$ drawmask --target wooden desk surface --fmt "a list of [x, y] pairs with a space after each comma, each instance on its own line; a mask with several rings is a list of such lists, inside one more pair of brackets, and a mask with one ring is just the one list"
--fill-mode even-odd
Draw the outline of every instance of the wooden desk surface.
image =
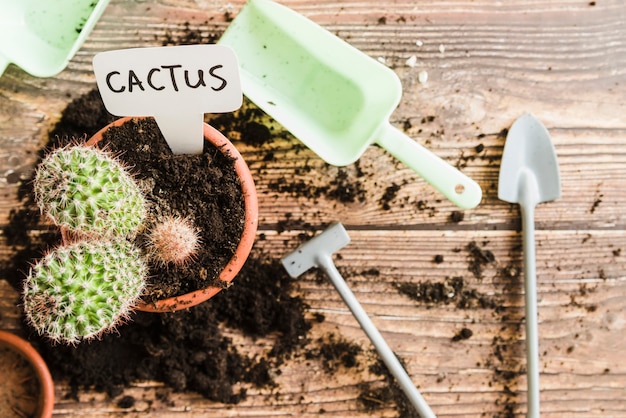
[[[322, 197], [314, 201], [272, 188], [281, 177], [308, 184], [326, 184], [336, 178], [339, 169], [327, 166], [309, 150], [296, 151], [297, 140], [279, 140], [266, 145], [276, 157], [267, 163], [258, 149], [237, 143], [252, 169], [260, 195], [260, 247], [279, 259], [296, 246], [300, 225], [308, 223], [320, 229], [333, 220], [347, 226], [353, 242], [340, 252], [339, 269], [378, 270], [379, 275], [353, 274], [347, 281], [439, 417], [525, 416], [525, 373], [505, 381], [494, 370], [524, 371], [523, 280], [506, 273], [522, 267], [519, 209], [497, 199], [498, 172], [504, 141], [502, 133], [523, 112], [533, 112], [549, 129], [558, 154], [563, 186], [563, 198], [536, 209], [542, 417], [626, 417], [626, 233], [626, 187], [626, 3], [618, 0], [541, 2], [526, 0], [513, 2], [479, 1], [318, 1], [284, 0], [287, 5], [314, 20], [369, 55], [386, 63], [400, 76], [405, 94], [392, 118], [392, 123], [476, 180], [483, 187], [484, 199], [476, 209], [465, 211], [462, 222], [450, 220], [455, 207], [414, 174], [378, 147], [371, 146], [358, 163], [366, 200], [347, 204]], [[28, 178], [48, 132], [70, 100], [95, 87], [91, 61], [96, 52], [130, 47], [157, 46], [195, 33], [205, 41], [227, 28], [226, 16], [235, 16], [243, 2], [215, 0], [112, 1], [89, 38], [64, 72], [46, 80], [32, 77], [11, 65], [0, 80], [0, 224], [6, 225], [11, 208], [18, 208], [19, 179]], [[213, 403], [193, 393], [173, 394], [173, 405], [154, 400], [159, 383], [141, 382], [125, 391], [138, 399], [132, 409], [124, 409], [101, 393], [82, 392], [78, 401], [67, 398], [64, 382], [57, 382], [56, 416], [121, 417], [313, 416], [324, 410], [331, 416], [397, 416], [391, 404], [370, 415], [357, 408], [358, 383], [377, 378], [366, 372], [324, 375], [315, 367], [296, 360], [284, 364], [273, 392], [249, 390], [246, 402], [229, 406]], [[298, 289], [313, 313], [324, 313], [326, 321], [312, 328], [312, 336], [332, 331], [369, 349], [369, 342], [330, 283], [320, 283], [312, 273], [299, 280]], [[504, 309], [461, 309], [450, 303], [427, 307], [399, 293], [393, 283], [442, 282], [449, 277], [462, 277], [469, 288], [500, 298]], [[20, 331], [17, 293], [0, 279], [0, 328]], [[471, 241], [495, 256], [478, 277], [469, 271]], [[388, 186], [400, 185], [388, 208], [380, 203]], [[472, 329], [472, 337], [457, 342], [451, 338], [463, 328]], [[0, 255], [10, 257], [13, 253], [0, 236]], [[249, 343], [235, 336], [233, 341], [244, 351]], [[341, 169], [354, 177], [355, 165]], [[418, 80], [422, 70], [429, 76], [424, 84]]]

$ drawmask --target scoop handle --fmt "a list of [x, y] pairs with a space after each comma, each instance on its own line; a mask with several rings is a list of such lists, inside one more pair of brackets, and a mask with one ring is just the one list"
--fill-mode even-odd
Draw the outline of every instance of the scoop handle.
[[482, 196], [482, 190], [476, 182], [393, 126], [387, 123], [376, 141], [379, 145], [416, 172], [430, 184], [438, 190], [452, 202], [462, 209], [470, 209], [475, 207], [480, 203]]

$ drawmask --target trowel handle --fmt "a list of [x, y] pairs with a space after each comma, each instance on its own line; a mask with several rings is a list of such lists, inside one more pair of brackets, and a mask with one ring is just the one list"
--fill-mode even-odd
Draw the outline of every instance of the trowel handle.
[[376, 141], [379, 145], [416, 172], [451, 201], [462, 209], [470, 209], [475, 207], [480, 203], [482, 196], [482, 190], [477, 183], [405, 134], [390, 124], [386, 124]]
[[322, 253], [316, 258], [316, 263], [328, 275], [336, 289], [355, 317], [373, 344], [389, 370], [396, 379], [399, 385], [422, 418], [436, 418], [436, 416], [424, 399], [414, 384], [404, 368], [358, 301], [336, 268], [333, 262], [330, 254]]
[[527, 171], [523, 171], [520, 176], [519, 202], [521, 211], [523, 236], [524, 270], [525, 306], [527, 373], [527, 418], [539, 418], [540, 414], [539, 354], [538, 321], [536, 262], [535, 228], [534, 215], [535, 207], [538, 201], [538, 190], [535, 177]]

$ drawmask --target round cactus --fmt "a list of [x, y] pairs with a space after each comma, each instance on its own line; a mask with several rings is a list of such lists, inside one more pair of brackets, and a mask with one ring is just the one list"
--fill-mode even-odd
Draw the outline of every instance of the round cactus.
[[45, 335], [52, 340], [72, 344], [99, 336], [103, 333], [112, 329], [125, 320], [144, 289], [147, 269], [141, 258], [140, 250], [126, 240], [81, 241], [59, 247], [49, 253], [32, 267], [24, 284], [23, 297], [24, 309], [28, 320], [41, 335]]
[[172, 263], [177, 265], [181, 265], [193, 259], [199, 247], [199, 235], [198, 231], [193, 225], [192, 221], [188, 218], [169, 216], [162, 221], [156, 224], [152, 229], [148, 237], [149, 253], [159, 262], [163, 264]]
[[134, 234], [143, 221], [145, 212], [145, 201], [140, 189], [118, 160], [109, 153], [95, 148], [81, 145], [76, 145], [57, 149], [49, 154], [38, 167], [34, 183], [35, 198], [41, 210], [51, 218], [55, 224], [80, 234], [95, 236], [125, 236]]

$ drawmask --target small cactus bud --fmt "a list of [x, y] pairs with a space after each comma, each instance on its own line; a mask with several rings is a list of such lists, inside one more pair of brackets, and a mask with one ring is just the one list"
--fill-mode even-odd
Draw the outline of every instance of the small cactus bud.
[[199, 246], [199, 236], [198, 231], [193, 225], [192, 221], [188, 218], [170, 216], [165, 218], [162, 222], [157, 223], [150, 232], [148, 239], [149, 253], [157, 260], [163, 264], [174, 263], [172, 264], [181, 265], [194, 258]]
[[144, 289], [147, 269], [142, 260], [140, 250], [126, 240], [80, 241], [56, 248], [34, 265], [24, 283], [23, 297], [24, 309], [27, 319], [41, 335], [45, 335], [54, 341], [72, 344], [98, 337], [103, 333], [112, 330], [127, 318]]
[[35, 177], [34, 188], [35, 197], [40, 209], [52, 219], [54, 223], [73, 232], [89, 236], [125, 236], [135, 234], [144, 219], [145, 211], [145, 201], [140, 189], [118, 160], [107, 152], [92, 147], [76, 145], [58, 149], [48, 154], [39, 166]]

